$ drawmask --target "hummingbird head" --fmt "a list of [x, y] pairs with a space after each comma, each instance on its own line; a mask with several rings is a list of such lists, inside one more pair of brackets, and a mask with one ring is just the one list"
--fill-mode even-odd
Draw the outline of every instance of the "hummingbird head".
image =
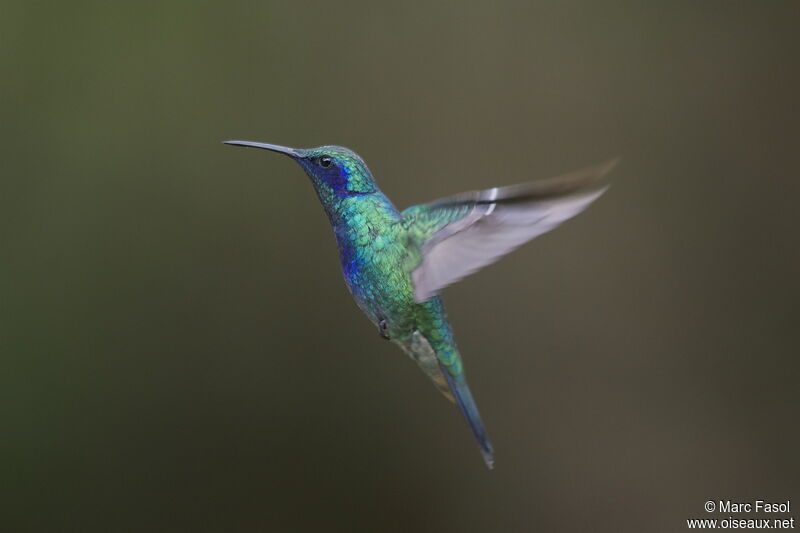
[[247, 141], [224, 141], [224, 143], [239, 146], [261, 148], [287, 155], [299, 163], [311, 179], [320, 194], [329, 193], [341, 198], [372, 193], [377, 189], [371, 174], [364, 161], [355, 152], [340, 146], [324, 146], [306, 149], [297, 149], [277, 145]]

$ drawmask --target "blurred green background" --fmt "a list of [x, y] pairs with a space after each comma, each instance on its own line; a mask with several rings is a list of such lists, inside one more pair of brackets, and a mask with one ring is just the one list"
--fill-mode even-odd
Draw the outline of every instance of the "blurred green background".
[[[683, 531], [686, 518], [714, 518], [701, 509], [707, 499], [800, 499], [798, 344], [800, 144], [798, 2], [452, 2], [419, 6], [370, 2], [5, 2], [0, 5], [0, 251], [0, 348], [2, 531]], [[342, 281], [331, 230], [304, 173], [286, 157], [222, 146], [231, 137], [300, 146], [343, 144], [363, 154], [383, 189], [401, 208], [464, 190], [544, 178], [621, 155], [610, 192], [580, 217], [446, 291], [445, 298], [472, 386], [497, 451], [496, 471], [488, 472], [460, 415], [397, 348], [381, 339], [353, 303]]]

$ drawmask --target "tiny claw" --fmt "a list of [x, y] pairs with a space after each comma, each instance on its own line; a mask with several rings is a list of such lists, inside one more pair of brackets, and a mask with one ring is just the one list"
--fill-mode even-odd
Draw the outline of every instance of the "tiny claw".
[[388, 331], [388, 325], [387, 320], [383, 319], [378, 323], [379, 329], [379, 335], [385, 339], [389, 340], [390, 338]]

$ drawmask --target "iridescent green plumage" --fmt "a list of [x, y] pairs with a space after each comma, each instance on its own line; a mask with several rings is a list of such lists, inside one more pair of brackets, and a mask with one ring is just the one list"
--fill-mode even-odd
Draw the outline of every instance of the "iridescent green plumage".
[[502, 256], [521, 244], [549, 230], [584, 209], [606, 189], [590, 185], [612, 167], [611, 163], [559, 178], [515, 186], [468, 193], [407, 209], [401, 213], [379, 189], [366, 165], [358, 155], [345, 148], [330, 145], [306, 150], [246, 141], [226, 141], [230, 144], [263, 148], [287, 154], [303, 166], [310, 178], [334, 229], [346, 282], [357, 304], [383, 336], [399, 345], [419, 366], [445, 396], [458, 405], [478, 442], [487, 465], [493, 466], [493, 450], [466, 381], [462, 362], [438, 292], [443, 288]]

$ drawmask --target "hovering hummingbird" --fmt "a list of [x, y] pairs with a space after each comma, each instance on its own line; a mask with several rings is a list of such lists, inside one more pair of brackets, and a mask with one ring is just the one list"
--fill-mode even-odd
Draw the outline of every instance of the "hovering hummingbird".
[[300, 164], [309, 176], [334, 230], [346, 283], [357, 304], [375, 326], [382, 337], [395, 343], [415, 361], [443, 395], [458, 405], [476, 439], [488, 468], [493, 468], [493, 449], [466, 380], [462, 362], [438, 291], [493, 262], [522, 244], [548, 231], [581, 212], [608, 188], [596, 182], [616, 164], [616, 160], [556, 178], [465, 193], [399, 211], [380, 190], [362, 158], [349, 149], [339, 146], [299, 149], [258, 142], [231, 140], [225, 144], [266, 149], [287, 155]]

